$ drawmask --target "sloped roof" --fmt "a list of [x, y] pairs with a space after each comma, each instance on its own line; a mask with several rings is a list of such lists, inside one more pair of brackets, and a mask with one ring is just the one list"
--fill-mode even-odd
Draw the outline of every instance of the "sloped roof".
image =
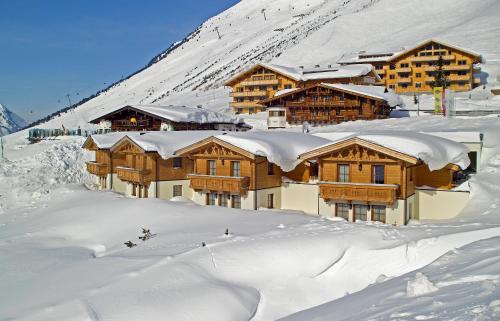
[[234, 118], [221, 113], [202, 108], [197, 108], [181, 106], [168, 106], [146, 105], [128, 105], [114, 110], [104, 115], [98, 117], [90, 121], [92, 123], [97, 123], [109, 116], [122, 110], [129, 109], [135, 110], [165, 120], [176, 122], [199, 123], [199, 124], [208, 123], [242, 124], [242, 120], [237, 117]]
[[469, 54], [477, 58], [480, 58], [481, 56], [480, 54], [474, 51], [467, 49], [454, 45], [448, 43], [440, 40], [432, 39], [428, 39], [410, 48], [395, 54], [388, 60], [391, 61], [397, 58], [406, 54], [411, 51], [423, 46], [425, 46], [433, 42], [456, 50], [465, 53]]
[[[442, 169], [450, 164], [456, 165], [463, 169], [467, 168], [470, 163], [467, 147], [463, 144], [447, 139], [431, 135], [421, 133], [400, 131], [372, 131], [374, 132], [356, 133], [339, 138], [339, 134], [335, 133], [330, 137], [336, 140], [310, 151], [300, 155], [301, 159], [307, 159], [311, 157], [319, 155], [348, 142], [359, 143], [359, 144], [368, 143], [369, 147], [377, 150], [377, 146], [386, 149], [408, 156], [421, 161], [428, 165], [430, 171]], [[328, 133], [319, 133], [315, 135], [325, 138], [329, 137]]]

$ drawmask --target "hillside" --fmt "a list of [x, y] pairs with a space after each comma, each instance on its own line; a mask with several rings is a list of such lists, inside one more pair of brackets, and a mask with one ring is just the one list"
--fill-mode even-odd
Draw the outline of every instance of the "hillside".
[[26, 125], [26, 121], [22, 118], [8, 109], [0, 103], [0, 136], [9, 135], [7, 134], [13, 133], [21, 129]]
[[[311, 66], [317, 64], [335, 63], [343, 54], [363, 50], [385, 50], [411, 46], [427, 38], [441, 39], [482, 53], [486, 62], [483, 67], [484, 76], [488, 82], [487, 89], [497, 84], [500, 72], [500, 48], [496, 42], [500, 29], [500, 2], [493, 0], [445, 0], [439, 1], [425, 0], [416, 2], [409, 0], [302, 0], [298, 1], [284, 0], [269, 1], [257, 0], [243, 0], [238, 4], [205, 22], [186, 38], [152, 60], [148, 67], [97, 95], [98, 96], [44, 125], [52, 127], [63, 125], [67, 127], [88, 126], [88, 120], [114, 108], [128, 104], [161, 104], [202, 105], [213, 110], [229, 111], [229, 90], [221, 85], [228, 77], [258, 61]], [[478, 88], [473, 96], [478, 98], [477, 105], [488, 105], [489, 91]]]

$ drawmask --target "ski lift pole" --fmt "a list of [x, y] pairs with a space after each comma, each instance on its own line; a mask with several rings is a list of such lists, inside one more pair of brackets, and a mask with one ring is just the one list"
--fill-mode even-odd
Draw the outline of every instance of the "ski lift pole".
[[4, 157], [4, 152], [3, 141], [3, 137], [0, 137], [0, 159], [2, 159], [3, 161]]

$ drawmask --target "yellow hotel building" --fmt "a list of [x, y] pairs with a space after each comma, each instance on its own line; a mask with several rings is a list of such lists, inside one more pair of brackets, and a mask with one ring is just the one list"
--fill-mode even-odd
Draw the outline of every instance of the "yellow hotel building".
[[398, 93], [431, 92], [435, 74], [441, 56], [442, 60], [442, 69], [446, 78], [447, 88], [454, 91], [469, 91], [482, 83], [479, 77], [480, 70], [481, 55], [472, 51], [439, 41], [431, 39], [423, 42], [412, 48], [398, 52], [374, 53], [361, 52], [353, 57], [344, 57], [337, 62], [342, 65], [371, 63], [382, 80], [379, 84], [391, 89]]

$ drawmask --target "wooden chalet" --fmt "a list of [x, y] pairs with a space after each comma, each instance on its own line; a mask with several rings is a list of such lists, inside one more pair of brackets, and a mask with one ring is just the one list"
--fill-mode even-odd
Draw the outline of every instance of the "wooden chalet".
[[335, 216], [342, 217], [350, 221], [378, 221], [390, 224], [406, 224], [408, 219], [417, 217], [418, 204], [415, 198], [416, 188], [420, 186], [444, 190], [449, 190], [454, 186], [453, 181], [454, 173], [460, 169], [459, 165], [449, 164], [440, 170], [430, 171], [426, 164], [414, 156], [403, 153], [379, 144], [356, 137], [345, 139], [300, 155], [301, 159], [317, 164], [319, 192], [321, 198], [332, 205]]
[[249, 129], [250, 127], [236, 119], [229, 117], [225, 115], [201, 108], [194, 108], [182, 106], [154, 106], [128, 105], [96, 118], [89, 122], [109, 128], [113, 131], [175, 131], [198, 130], [215, 130], [244, 131]]
[[434, 78], [440, 59], [442, 60], [442, 69], [446, 78], [447, 88], [456, 91], [468, 91], [481, 84], [480, 71], [481, 55], [470, 50], [437, 40], [429, 39], [413, 47], [397, 52], [374, 53], [366, 52], [360, 53], [354, 57], [344, 57], [338, 63], [345, 65], [365, 63], [371, 63], [382, 80], [378, 84], [383, 85], [399, 93], [432, 92]]
[[352, 85], [328, 84], [318, 84], [294, 90], [262, 101], [262, 104], [268, 107], [284, 107], [286, 110], [286, 121], [291, 124], [301, 124], [307, 122], [314, 125], [333, 124], [360, 119], [365, 120], [388, 118], [391, 111], [395, 106], [395, 102], [398, 102], [398, 97], [389, 92], [385, 93], [383, 87]]
[[277, 92], [297, 88], [305, 87], [324, 82], [332, 83], [353, 84], [374, 84], [382, 81], [371, 65], [329, 66], [325, 68], [319, 67], [308, 69], [283, 66], [271, 64], [259, 63], [244, 71], [238, 74], [226, 82], [224, 86], [229, 86], [232, 90], [231, 95], [233, 98], [231, 105], [236, 113], [252, 113], [262, 111], [265, 106], [261, 102], [274, 96]]

